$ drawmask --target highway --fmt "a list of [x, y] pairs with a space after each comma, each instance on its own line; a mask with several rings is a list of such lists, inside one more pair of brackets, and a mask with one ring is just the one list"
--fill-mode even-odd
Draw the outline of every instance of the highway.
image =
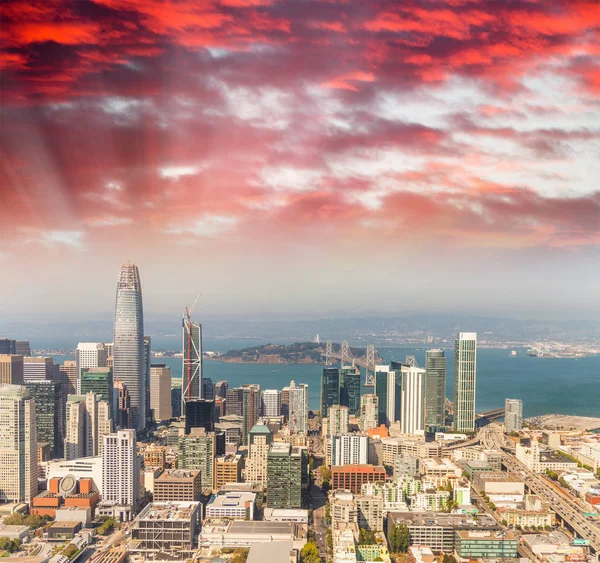
[[593, 522], [584, 517], [582, 511], [573, 506], [573, 503], [564, 498], [548, 484], [542, 476], [534, 473], [528, 469], [513, 456], [502, 449], [504, 445], [504, 436], [501, 425], [489, 425], [480, 431], [481, 441], [487, 447], [502, 451], [502, 462], [508, 471], [515, 474], [524, 480], [527, 487], [545, 501], [549, 502], [552, 508], [561, 519], [569, 524], [577, 533], [581, 537], [590, 541], [590, 546], [596, 553], [600, 552], [600, 527]]

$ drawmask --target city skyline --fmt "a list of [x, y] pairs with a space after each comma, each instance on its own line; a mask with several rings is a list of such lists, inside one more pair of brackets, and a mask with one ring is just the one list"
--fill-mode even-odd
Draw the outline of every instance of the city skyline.
[[[93, 317], [110, 311], [110, 282], [116, 268], [129, 258], [143, 271], [146, 311], [159, 316], [178, 310], [201, 291], [201, 314], [232, 316], [350, 314], [397, 311], [542, 314], [546, 317], [595, 318], [599, 317], [600, 231], [598, 77], [595, 3], [588, 0], [533, 2], [463, 2], [366, 3], [350, 7], [343, 3], [228, 0], [222, 3], [89, 1], [81, 3], [58, 0], [33, 10], [27, 2], [12, 2], [3, 7], [0, 249], [0, 293], [12, 296], [0, 302], [0, 317], [17, 320], [26, 310], [54, 318], [84, 310]], [[90, 272], [84, 282], [74, 282], [72, 271]], [[421, 271], [419, 276], [404, 275], [408, 265]], [[44, 271], [43, 291], [39, 291], [39, 271]]]

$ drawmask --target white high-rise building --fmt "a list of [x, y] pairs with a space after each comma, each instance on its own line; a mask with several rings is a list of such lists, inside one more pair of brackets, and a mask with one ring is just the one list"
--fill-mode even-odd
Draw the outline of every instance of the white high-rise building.
[[91, 392], [84, 395], [70, 395], [66, 405], [65, 459], [69, 460], [84, 457], [97, 456], [101, 454], [103, 436], [112, 431], [112, 423], [110, 409], [108, 402], [99, 400], [99, 395]]
[[53, 357], [24, 356], [23, 361], [23, 382], [45, 380], [52, 380], [54, 375], [54, 370]]
[[379, 398], [374, 394], [366, 394], [361, 396], [361, 405], [360, 426], [362, 431], [365, 432], [378, 426]]
[[328, 419], [328, 435], [333, 436], [347, 434], [349, 426], [349, 410], [347, 406], [337, 405], [329, 406]]
[[475, 432], [476, 371], [477, 333], [460, 332], [457, 336], [455, 343], [454, 366], [454, 420], [453, 427], [455, 431], [470, 433]]
[[505, 426], [506, 432], [518, 432], [522, 430], [523, 417], [522, 412], [523, 405], [520, 399], [507, 399], [505, 401]]
[[102, 462], [103, 504], [114, 505], [114, 516], [122, 520], [130, 520], [135, 512], [140, 496], [140, 459], [137, 453], [136, 436], [135, 430], [121, 430], [103, 437]]
[[38, 493], [38, 467], [37, 434], [35, 401], [24, 386], [7, 384], [0, 387], [0, 502], [29, 502]]
[[156, 422], [167, 421], [172, 417], [172, 409], [171, 392], [172, 374], [170, 368], [163, 364], [152, 364], [150, 370], [150, 405], [153, 418]]
[[269, 417], [275, 417], [280, 416], [281, 402], [281, 391], [273, 389], [267, 389], [262, 391], [261, 406], [262, 416]]
[[139, 430], [145, 428], [146, 406], [146, 376], [144, 346], [144, 334], [142, 292], [139, 271], [137, 266], [128, 262], [121, 267], [118, 278], [115, 305], [113, 364], [113, 380], [122, 382], [126, 385], [130, 399], [130, 419], [127, 424], [132, 428]]
[[94, 342], [92, 343], [88, 342], [86, 343], [79, 343], [76, 350], [76, 359], [78, 383], [77, 389], [77, 393], [80, 393], [81, 370], [85, 368], [107, 367], [107, 355], [105, 345], [106, 344]]
[[401, 366], [401, 384], [400, 425], [402, 434], [424, 435], [425, 429], [425, 378], [426, 370], [415, 366]]
[[259, 420], [249, 433], [249, 443], [248, 456], [245, 468], [245, 481], [251, 483], [266, 485], [267, 481], [268, 459], [268, 455], [272, 440], [272, 434], [268, 427]]
[[308, 433], [308, 384], [302, 384], [296, 385], [293, 380], [288, 388], [289, 394], [289, 429], [291, 434]]
[[338, 436], [331, 436], [331, 465], [368, 464], [369, 437], [365, 435], [349, 434]]

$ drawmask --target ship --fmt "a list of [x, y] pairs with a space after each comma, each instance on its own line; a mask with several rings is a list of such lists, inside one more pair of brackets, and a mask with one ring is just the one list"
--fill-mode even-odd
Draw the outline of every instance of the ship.
[[516, 350], [512, 350], [510, 354], [511, 356], [515, 356], [517, 355], [517, 351]]

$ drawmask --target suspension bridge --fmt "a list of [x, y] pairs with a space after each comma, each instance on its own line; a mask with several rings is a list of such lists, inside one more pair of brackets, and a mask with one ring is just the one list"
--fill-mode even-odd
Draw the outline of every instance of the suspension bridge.
[[327, 341], [324, 354], [325, 360], [325, 365], [331, 365], [339, 361], [341, 368], [353, 368], [357, 370], [361, 367], [365, 369], [366, 373], [364, 386], [374, 386], [375, 382], [375, 371], [378, 359], [380, 359], [373, 344], [367, 345], [364, 355], [359, 357], [354, 356], [347, 340], [343, 340], [340, 346], [335, 350], [332, 341]]

